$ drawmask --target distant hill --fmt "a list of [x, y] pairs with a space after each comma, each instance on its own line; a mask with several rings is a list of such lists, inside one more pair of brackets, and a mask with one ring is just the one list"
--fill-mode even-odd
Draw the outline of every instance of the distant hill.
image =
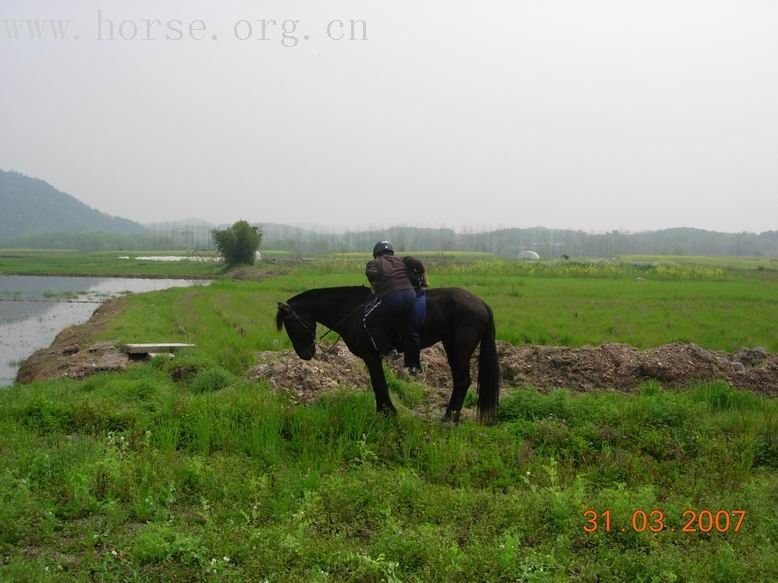
[[108, 215], [90, 207], [70, 195], [56, 189], [45, 181], [16, 172], [0, 170], [0, 239], [7, 240], [50, 233], [91, 233], [98, 232], [127, 235], [145, 233], [144, 227], [138, 223], [125, 219]]
[[[756, 233], [727, 233], [688, 228], [674, 228], [634, 233], [614, 231], [595, 235], [581, 231], [539, 227], [502, 229], [492, 231], [469, 229], [459, 232], [446, 228], [422, 228], [405, 226], [359, 231], [325, 230], [271, 223], [253, 223], [263, 230], [262, 248], [288, 251], [302, 256], [342, 252], [369, 252], [377, 240], [390, 239], [399, 251], [465, 251], [488, 252], [505, 257], [516, 257], [523, 251], [536, 251], [542, 258], [575, 257], [609, 257], [623, 255], [778, 256], [778, 230]], [[199, 249], [212, 247], [211, 229], [226, 227], [196, 218], [142, 225], [128, 220], [107, 215], [56, 189], [44, 181], [18, 173], [0, 171], [0, 247], [61, 248], [85, 250]]]

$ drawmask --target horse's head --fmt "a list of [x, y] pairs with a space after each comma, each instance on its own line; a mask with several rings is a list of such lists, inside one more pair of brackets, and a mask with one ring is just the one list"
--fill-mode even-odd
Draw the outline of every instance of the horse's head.
[[304, 360], [311, 360], [315, 354], [316, 322], [309, 317], [299, 314], [288, 305], [279, 301], [276, 317], [276, 326], [279, 331], [285, 327], [297, 356]]

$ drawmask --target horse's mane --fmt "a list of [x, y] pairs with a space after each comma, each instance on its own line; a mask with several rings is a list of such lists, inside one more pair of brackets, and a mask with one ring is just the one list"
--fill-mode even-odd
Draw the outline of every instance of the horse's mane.
[[[365, 301], [370, 288], [363, 286], [339, 286], [341, 287], [318, 288], [307, 290], [288, 299], [287, 303], [295, 303], [322, 300], [329, 300], [344, 303], [354, 304]], [[282, 330], [284, 318], [286, 314], [284, 308], [280, 306], [276, 314], [276, 327], [278, 331]]]
[[318, 288], [307, 290], [289, 299], [288, 302], [294, 302], [315, 300], [322, 299], [330, 299], [344, 301], [363, 301], [367, 295], [369, 288], [362, 286], [339, 286], [341, 287]]
[[281, 307], [279, 306], [277, 310], [275, 321], [276, 321], [276, 330], [281, 331], [283, 327], [283, 323], [285, 315], [285, 314]]

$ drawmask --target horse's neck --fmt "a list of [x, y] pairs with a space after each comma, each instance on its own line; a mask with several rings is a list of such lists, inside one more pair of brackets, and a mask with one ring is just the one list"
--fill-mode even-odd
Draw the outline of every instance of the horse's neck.
[[317, 322], [329, 328], [334, 328], [340, 325], [358, 310], [356, 309], [364, 303], [361, 301], [353, 301], [351, 298], [340, 301], [330, 298], [321, 298], [311, 302], [305, 309]]

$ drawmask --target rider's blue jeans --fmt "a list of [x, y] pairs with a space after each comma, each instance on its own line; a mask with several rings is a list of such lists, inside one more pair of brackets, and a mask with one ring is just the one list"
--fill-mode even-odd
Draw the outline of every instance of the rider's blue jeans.
[[420, 339], [418, 330], [415, 324], [416, 294], [413, 289], [391, 291], [378, 299], [374, 305], [367, 310], [363, 321], [364, 325], [376, 348], [381, 354], [386, 354], [394, 348], [386, 333], [384, 328], [400, 328], [405, 366], [418, 366], [420, 361]]

